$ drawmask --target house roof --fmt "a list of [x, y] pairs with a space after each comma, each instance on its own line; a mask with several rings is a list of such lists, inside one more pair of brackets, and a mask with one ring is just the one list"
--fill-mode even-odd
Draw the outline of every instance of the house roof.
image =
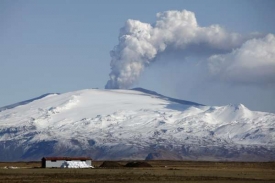
[[64, 160], [68, 161], [75, 160], [93, 160], [89, 157], [43, 157], [42, 160]]

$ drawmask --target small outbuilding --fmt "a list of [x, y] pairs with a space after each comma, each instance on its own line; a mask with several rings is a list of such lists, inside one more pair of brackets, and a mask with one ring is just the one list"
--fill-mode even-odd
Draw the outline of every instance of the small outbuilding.
[[[92, 159], [89, 157], [43, 157], [41, 160], [42, 168], [62, 168], [65, 166], [63, 165], [68, 165], [72, 164], [72, 163], [76, 165], [80, 165], [79, 167], [75, 166], [74, 168], [83, 168], [92, 167]], [[82, 166], [86, 164], [88, 166]]]

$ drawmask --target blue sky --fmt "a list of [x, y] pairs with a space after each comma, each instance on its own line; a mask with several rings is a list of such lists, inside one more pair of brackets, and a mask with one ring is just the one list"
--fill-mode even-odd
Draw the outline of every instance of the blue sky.
[[[11, 1], [1, 0], [0, 5], [0, 91], [0, 107], [50, 92], [65, 92], [89, 88], [103, 88], [109, 78], [111, 57], [109, 53], [118, 42], [119, 31], [127, 19], [133, 19], [148, 23], [156, 22], [156, 13], [171, 10], [176, 10], [180, 11], [184, 9], [194, 12], [199, 26], [208, 26], [214, 24], [218, 24], [227, 30], [244, 34], [255, 32], [275, 34], [275, 25], [274, 21], [275, 13], [275, 2], [271, 0], [255, 1], [256, 0], [242, 1], [238, 0], [218, 1], [213, 0], [209, 1], [185, 1], [181, 0], [163, 1], [159, 0], [145, 1], [63, 1]], [[152, 80], [153, 75], [161, 70], [161, 65], [147, 69], [136, 86], [144, 87], [171, 96], [212, 105], [222, 105], [230, 103], [242, 103], [254, 110], [270, 111], [275, 112], [275, 106], [269, 101], [274, 100], [274, 88], [272, 83], [267, 87], [239, 86], [227, 97], [221, 93], [217, 93], [216, 96], [209, 96], [213, 92], [211, 91], [201, 98], [202, 93], [193, 95], [175, 87], [161, 86], [161, 80]], [[252, 89], [250, 97], [244, 97], [247, 89]], [[227, 90], [228, 86], [222, 86], [223, 90]], [[255, 102], [250, 101], [256, 98]]]

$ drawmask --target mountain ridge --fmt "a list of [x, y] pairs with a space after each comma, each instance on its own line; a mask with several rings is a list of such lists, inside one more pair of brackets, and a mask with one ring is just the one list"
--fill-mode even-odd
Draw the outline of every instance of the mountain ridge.
[[270, 161], [275, 160], [275, 128], [274, 124], [275, 114], [255, 111], [251, 111], [242, 104], [221, 106], [208, 106], [188, 101], [170, 98], [149, 90], [138, 88], [130, 90], [109, 90], [89, 89], [59, 94], [50, 94], [30, 102], [0, 111], [0, 161], [38, 160], [43, 156], [90, 156], [94, 159], [152, 159], [157, 158], [166, 159], [232, 161]]
[[0, 108], [0, 112], [7, 109], [11, 109], [21, 105], [23, 105], [27, 104], [36, 100], [38, 100], [42, 98], [47, 97], [47, 96], [57, 94], [57, 95], [61, 93], [48, 93], [41, 95], [41, 96], [26, 100], [12, 104], [1, 107]]

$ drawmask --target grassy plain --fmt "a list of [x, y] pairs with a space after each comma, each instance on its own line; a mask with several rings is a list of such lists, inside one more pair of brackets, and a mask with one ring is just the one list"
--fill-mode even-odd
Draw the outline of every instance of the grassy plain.
[[[48, 169], [40, 168], [40, 162], [0, 162], [0, 183], [22, 183], [28, 182], [33, 183], [35, 182], [50, 183], [58, 182], [63, 183], [67, 182], [68, 183], [86, 183], [105, 182], [110, 183], [129, 182], [140, 183], [138, 182], [155, 183], [169, 182], [176, 183], [180, 182], [195, 183], [199, 182], [208, 183], [227, 183], [231, 182], [236, 183], [270, 183], [275, 182], [275, 162], [265, 163], [250, 163], [228, 162], [199, 162], [177, 161], [146, 161], [154, 167], [148, 168], [98, 168], [102, 161], [96, 161], [92, 164], [97, 168], [93, 169]], [[19, 167], [15, 169], [4, 169], [5, 166]], [[125, 165], [128, 161], [119, 161], [120, 164]]]

